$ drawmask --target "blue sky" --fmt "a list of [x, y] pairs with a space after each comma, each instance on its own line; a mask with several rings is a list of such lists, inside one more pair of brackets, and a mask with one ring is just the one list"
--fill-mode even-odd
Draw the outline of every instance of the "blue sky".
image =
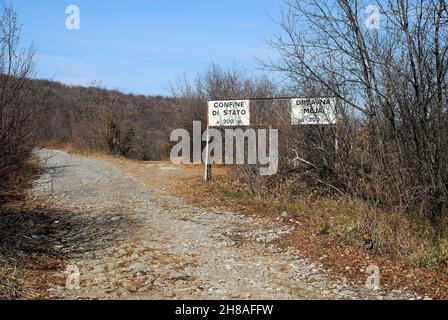
[[[49, 78], [71, 84], [89, 85], [94, 81], [99, 81], [108, 88], [118, 88], [123, 91], [141, 94], [169, 94], [169, 82], [184, 74], [191, 77], [204, 70], [210, 63], [215, 62], [226, 68], [234, 66], [249, 72], [259, 72], [260, 67], [255, 58], [275, 57], [275, 52], [270, 49], [265, 40], [270, 38], [279, 30], [273, 19], [279, 16], [281, 2], [277, 0], [140, 0], [12, 0], [22, 26], [22, 44], [34, 43], [37, 51], [36, 78]], [[81, 30], [66, 30], [65, 25], [66, 15], [65, 10], [68, 5], [78, 5], [81, 13]]]

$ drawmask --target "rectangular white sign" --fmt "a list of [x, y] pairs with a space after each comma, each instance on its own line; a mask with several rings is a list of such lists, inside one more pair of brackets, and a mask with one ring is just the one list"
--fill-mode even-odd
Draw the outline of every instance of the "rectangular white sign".
[[322, 125], [327, 124], [336, 124], [337, 115], [336, 110], [336, 98], [300, 98], [296, 99], [291, 99], [291, 117], [293, 125], [305, 125], [318, 124]]
[[208, 123], [210, 127], [220, 127], [243, 126], [250, 126], [250, 100], [227, 100], [223, 101], [208, 101]]

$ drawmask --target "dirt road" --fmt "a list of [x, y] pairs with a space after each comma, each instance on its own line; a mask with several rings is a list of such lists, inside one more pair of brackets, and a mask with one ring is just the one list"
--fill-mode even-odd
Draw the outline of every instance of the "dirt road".
[[60, 238], [54, 245], [57, 250], [66, 255], [66, 265], [76, 265], [80, 271], [81, 284], [79, 290], [68, 290], [65, 286], [65, 277], [62, 270], [56, 275], [59, 283], [49, 290], [49, 297], [55, 299], [321, 299], [385, 299], [396, 298], [409, 299], [415, 295], [398, 292], [388, 293], [367, 290], [364, 286], [351, 284], [345, 279], [336, 279], [318, 263], [304, 260], [293, 251], [282, 250], [270, 242], [290, 232], [292, 227], [268, 220], [249, 218], [237, 213], [195, 207], [168, 193], [168, 187], [176, 186], [177, 178], [189, 173], [184, 168], [162, 163], [141, 163], [72, 155], [63, 151], [43, 150], [38, 153], [46, 163], [49, 173], [42, 176], [33, 192], [36, 196], [52, 198], [51, 203], [67, 213], [53, 222], [60, 227]]

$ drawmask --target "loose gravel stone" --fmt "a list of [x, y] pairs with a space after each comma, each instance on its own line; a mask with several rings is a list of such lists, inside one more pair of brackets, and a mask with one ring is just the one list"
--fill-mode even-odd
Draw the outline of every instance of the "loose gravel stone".
[[[106, 160], [90, 157], [72, 155], [63, 151], [45, 150], [38, 151], [48, 170], [40, 179], [33, 192], [38, 197], [56, 197], [53, 203], [68, 214], [57, 218], [61, 233], [53, 246], [67, 255], [66, 265], [76, 265], [81, 271], [81, 290], [69, 290], [65, 288], [64, 270], [60, 271], [61, 281], [48, 293], [52, 299], [256, 299], [416, 299], [417, 295], [396, 290], [381, 294], [332, 275], [330, 270], [322, 270], [321, 264], [304, 258], [293, 250], [285, 250], [277, 247], [272, 242], [290, 233], [295, 227], [278, 220], [252, 218], [233, 212], [218, 210], [207, 210], [193, 206], [167, 192], [168, 186], [175, 186], [184, 169], [170, 164], [152, 163], [135, 164], [131, 162]], [[285, 211], [283, 218], [289, 217]], [[368, 266], [358, 266], [358, 270]]]

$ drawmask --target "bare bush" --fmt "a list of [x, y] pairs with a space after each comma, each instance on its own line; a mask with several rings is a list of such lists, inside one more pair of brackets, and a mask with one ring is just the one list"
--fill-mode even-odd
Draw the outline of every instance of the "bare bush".
[[[197, 76], [193, 84], [182, 77], [172, 88], [173, 94], [183, 107], [178, 114], [183, 120], [180, 124], [191, 133], [193, 129], [193, 121], [201, 121], [203, 130], [205, 130], [207, 123], [206, 106], [208, 100], [243, 99], [267, 98], [275, 96], [278, 94], [276, 87], [270, 79], [264, 75], [252, 76], [246, 74], [234, 68], [227, 70], [222, 69], [218, 64], [211, 64], [207, 70]], [[249, 186], [251, 191], [260, 195], [260, 191], [263, 185], [257, 165], [246, 165], [232, 166], [235, 176]], [[261, 101], [251, 104], [251, 122], [259, 124], [257, 127], [263, 127], [262, 123], [265, 122], [264, 127], [269, 127], [269, 122], [278, 117], [280, 108], [272, 108]], [[247, 158], [248, 147], [246, 143], [245, 150], [245, 157]], [[217, 128], [213, 129], [222, 130], [221, 135], [225, 136], [223, 129]], [[205, 147], [205, 141], [202, 146]]]
[[334, 95], [340, 99], [340, 146], [337, 151], [330, 142], [335, 138], [336, 131], [325, 133], [319, 128], [309, 128], [309, 131], [300, 133], [293, 148], [298, 152], [297, 157], [302, 159], [299, 173], [331, 189], [358, 196], [369, 201], [377, 207], [410, 214], [419, 213], [430, 219], [435, 229], [435, 239], [439, 239], [447, 213], [448, 179], [447, 161], [448, 151], [447, 101], [448, 39], [447, 8], [445, 0], [421, 1], [377, 1], [380, 15], [379, 30], [368, 24], [370, 1], [356, 1], [286, 0], [281, 26], [284, 33], [271, 43], [280, 52], [281, 60], [270, 64], [274, 69], [288, 74], [293, 88], [300, 93], [305, 94], [312, 90], [315, 95]]
[[35, 88], [27, 81], [32, 74], [34, 49], [21, 50], [19, 46], [20, 30], [15, 13], [11, 6], [0, 5], [0, 123], [0, 206], [5, 200], [5, 192], [11, 193], [10, 189], [14, 183], [14, 179], [26, 161], [34, 145], [32, 116], [36, 113], [37, 106], [34, 108], [32, 99]]

